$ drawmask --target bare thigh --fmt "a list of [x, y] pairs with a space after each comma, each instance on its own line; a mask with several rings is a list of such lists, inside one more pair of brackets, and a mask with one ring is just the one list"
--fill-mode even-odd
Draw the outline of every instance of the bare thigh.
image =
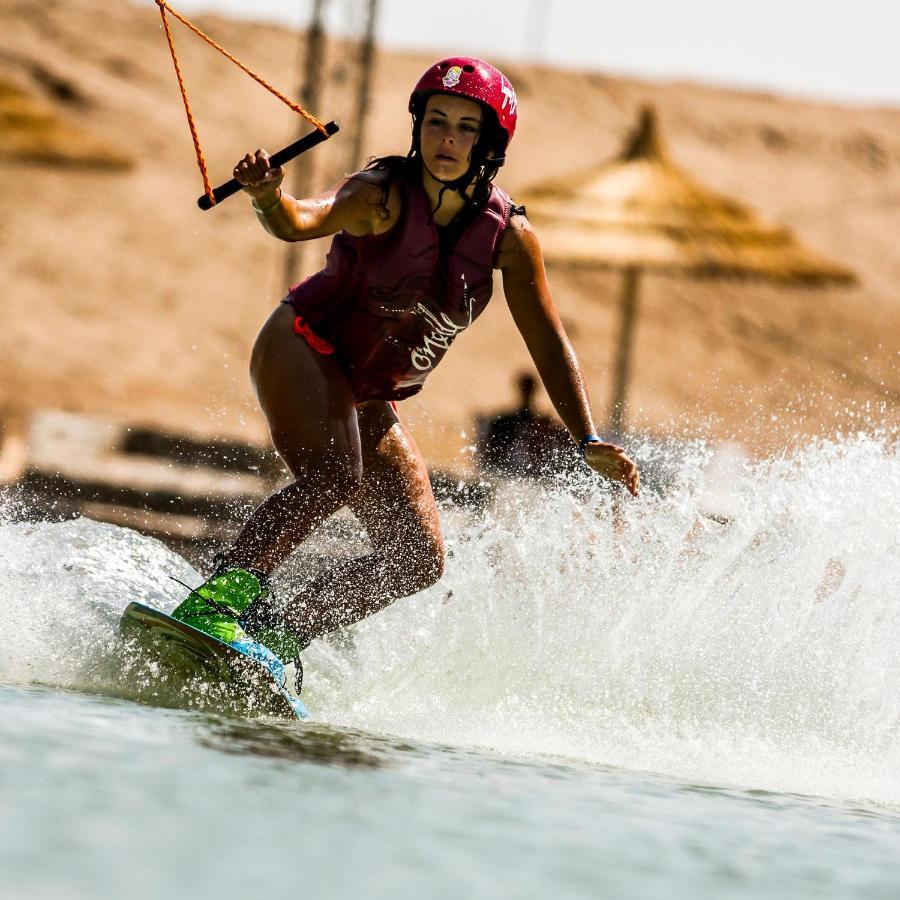
[[424, 587], [440, 577], [443, 570], [444, 550], [439, 517], [425, 463], [412, 437], [389, 403], [380, 401], [362, 405], [358, 411], [364, 470], [362, 486], [350, 501], [350, 506], [367, 531], [374, 550], [383, 560], [393, 562]]
[[361, 475], [362, 459], [356, 411], [352, 391], [347, 377], [333, 357], [324, 356], [311, 349], [293, 330], [294, 311], [287, 304], [279, 304], [260, 331], [253, 349], [250, 366], [252, 380], [262, 410], [268, 422], [274, 446], [296, 478], [313, 470], [320, 474], [336, 468], [341, 476], [348, 468], [357, 481]]
[[266, 499], [248, 518], [226, 555], [229, 564], [271, 572], [326, 518], [349, 501], [362, 482], [362, 456], [354, 397], [347, 377], [334, 359], [316, 353], [293, 330], [294, 310], [281, 304], [265, 323], [254, 346], [251, 361], [251, 374], [261, 407], [267, 419], [274, 446], [291, 471], [295, 480]]

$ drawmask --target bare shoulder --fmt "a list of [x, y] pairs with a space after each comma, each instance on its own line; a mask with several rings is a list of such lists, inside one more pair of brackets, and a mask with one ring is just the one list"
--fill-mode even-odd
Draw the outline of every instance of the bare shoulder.
[[338, 202], [344, 202], [353, 207], [358, 217], [358, 225], [347, 230], [359, 235], [383, 233], [393, 225], [399, 214], [401, 201], [399, 189], [386, 170], [362, 170], [345, 177], [338, 190]]
[[540, 245], [535, 232], [526, 215], [522, 214], [515, 214], [510, 217], [508, 224], [501, 239], [497, 261], [497, 269], [513, 269], [525, 266], [532, 267], [537, 263], [541, 263], [542, 256]]
[[372, 198], [379, 196], [390, 181], [390, 174], [384, 169], [364, 169], [348, 174], [345, 178], [345, 183], [355, 191]]

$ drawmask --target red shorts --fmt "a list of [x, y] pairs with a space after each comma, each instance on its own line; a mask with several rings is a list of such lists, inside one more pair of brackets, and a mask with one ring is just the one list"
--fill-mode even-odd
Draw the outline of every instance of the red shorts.
[[325, 339], [316, 334], [304, 320], [299, 315], [294, 317], [293, 329], [295, 333], [302, 337], [313, 350], [322, 355], [331, 355], [335, 353], [334, 347]]
[[[321, 355], [329, 356], [335, 354], [335, 349], [331, 343], [314, 332], [301, 316], [296, 315], [293, 324], [293, 329], [296, 334], [303, 338], [309, 347]], [[397, 405], [395, 400], [388, 401], [396, 414], [397, 411]], [[290, 303], [289, 299], [282, 302]]]

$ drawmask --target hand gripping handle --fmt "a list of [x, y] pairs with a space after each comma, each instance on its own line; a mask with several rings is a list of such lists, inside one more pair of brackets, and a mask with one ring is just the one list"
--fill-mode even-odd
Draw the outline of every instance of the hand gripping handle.
[[[316, 129], [295, 142], [278, 151], [269, 158], [272, 168], [281, 166], [313, 147], [321, 143], [339, 131], [339, 127], [336, 122], [332, 121], [325, 125], [326, 134]], [[215, 188], [213, 192], [216, 204], [239, 192], [243, 187], [235, 178], [230, 180]], [[201, 210], [210, 210], [214, 205], [206, 194], [198, 198], [197, 203]]]

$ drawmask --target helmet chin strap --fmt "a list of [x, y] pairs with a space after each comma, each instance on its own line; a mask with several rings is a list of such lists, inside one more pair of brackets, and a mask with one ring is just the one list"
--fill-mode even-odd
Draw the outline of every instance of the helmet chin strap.
[[476, 178], [480, 170], [488, 163], [499, 169], [505, 163], [505, 157], [491, 157], [483, 163], [471, 163], [467, 171], [461, 176], [455, 179], [443, 179], [433, 173], [428, 167], [423, 158], [421, 158], [422, 166], [429, 175], [436, 181], [447, 187], [461, 192], [466, 187]]
[[427, 165], [420, 152], [420, 162], [423, 168], [433, 180], [442, 185], [436, 205], [430, 212], [431, 221], [441, 206], [444, 192], [449, 189], [457, 192], [467, 205], [473, 200], [465, 193], [466, 188], [470, 186], [475, 178], [480, 167], [476, 164], [470, 164], [466, 172], [461, 176], [455, 179], [443, 179], [434, 174]]
[[472, 163], [464, 174], [455, 179], [443, 179], [433, 173], [422, 158], [421, 163], [423, 168], [429, 175], [434, 180], [441, 184], [446, 188], [452, 189], [462, 194], [475, 177], [479, 166]]
[[443, 179], [434, 174], [426, 164], [424, 158], [419, 150], [419, 156], [422, 167], [435, 181], [442, 185], [437, 204], [431, 213], [432, 219], [440, 207], [443, 193], [446, 189], [455, 190], [467, 205], [473, 202], [474, 198], [467, 195], [466, 190], [471, 186], [475, 185], [480, 175], [489, 165], [494, 168], [494, 172], [502, 166], [505, 161], [505, 157], [490, 157], [481, 162], [471, 162], [466, 172], [461, 176], [455, 179]]

